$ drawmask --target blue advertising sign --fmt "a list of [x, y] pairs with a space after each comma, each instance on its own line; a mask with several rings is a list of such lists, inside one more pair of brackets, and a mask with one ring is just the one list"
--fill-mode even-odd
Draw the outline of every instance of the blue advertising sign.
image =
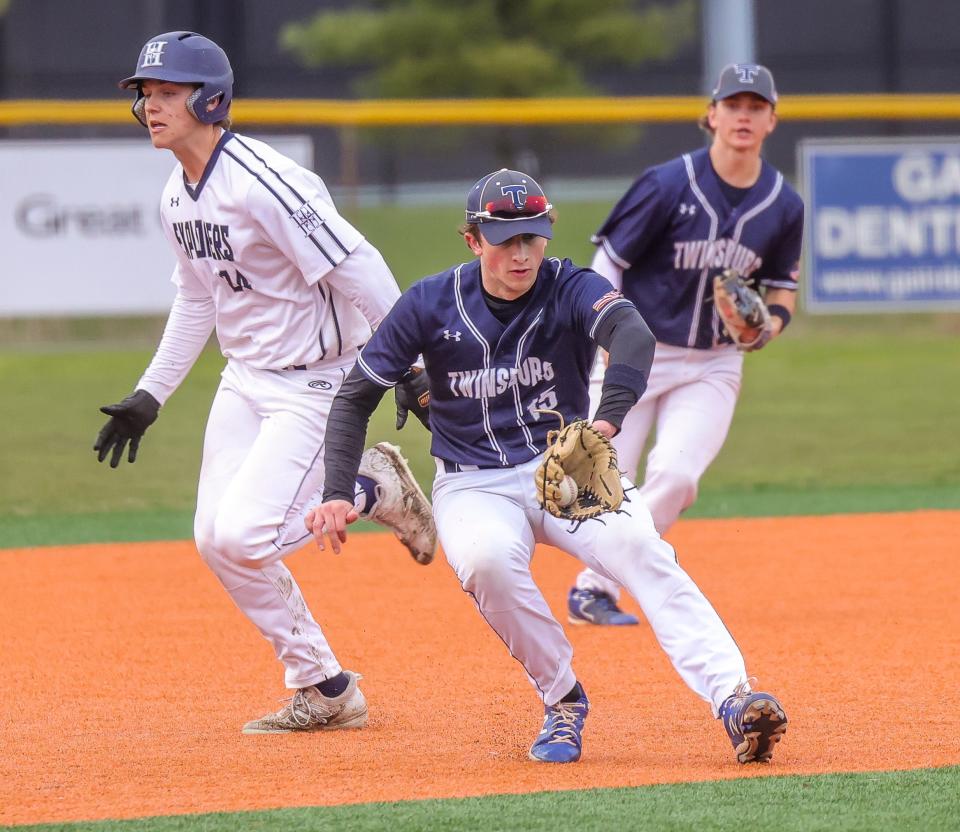
[[806, 210], [805, 247], [805, 303], [810, 312], [891, 311], [940, 311], [960, 308], [960, 140], [891, 140], [861, 139], [854, 141], [807, 140], [800, 143], [800, 170]]

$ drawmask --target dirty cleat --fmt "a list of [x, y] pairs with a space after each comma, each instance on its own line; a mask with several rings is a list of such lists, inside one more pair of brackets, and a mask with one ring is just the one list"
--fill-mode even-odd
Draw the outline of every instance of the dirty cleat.
[[543, 725], [537, 738], [529, 751], [529, 758], [536, 761], [555, 763], [577, 762], [581, 758], [582, 742], [581, 734], [589, 708], [589, 702], [585, 693], [580, 686], [580, 697], [574, 702], [559, 702], [554, 705], [546, 707]]
[[371, 478], [376, 484], [375, 492], [377, 499], [371, 511], [362, 516], [390, 529], [407, 548], [418, 563], [425, 565], [433, 560], [437, 543], [437, 534], [429, 502], [417, 483], [398, 447], [386, 442], [380, 442], [366, 450], [362, 455], [358, 474]]
[[357, 684], [362, 675], [348, 671], [343, 671], [349, 678], [348, 687], [339, 695], [332, 698], [325, 697], [315, 686], [300, 689], [288, 700], [286, 705], [277, 712], [249, 722], [243, 726], [242, 734], [286, 733], [300, 731], [334, 730], [365, 727], [369, 718], [366, 701]]
[[580, 590], [575, 587], [570, 590], [568, 598], [568, 622], [575, 625], [591, 624], [605, 626], [623, 626], [636, 625], [640, 622], [637, 617], [621, 610], [611, 596], [603, 592], [591, 590]]
[[784, 734], [787, 726], [787, 718], [778, 700], [767, 692], [752, 692], [747, 683], [741, 683], [720, 707], [719, 716], [733, 745], [737, 759], [742, 764], [753, 762], [767, 762], [771, 759], [774, 747]]

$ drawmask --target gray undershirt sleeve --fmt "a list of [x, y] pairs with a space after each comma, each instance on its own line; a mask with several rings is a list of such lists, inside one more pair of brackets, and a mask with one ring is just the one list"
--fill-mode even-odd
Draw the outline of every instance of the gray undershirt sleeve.
[[608, 421], [619, 430], [625, 416], [645, 391], [654, 355], [656, 340], [636, 308], [624, 306], [611, 312], [598, 328], [594, 339], [598, 345], [608, 351], [609, 358], [602, 388], [601, 398], [593, 418]]
[[333, 401], [328, 419], [324, 443], [324, 458], [325, 472], [323, 502], [340, 498], [352, 503], [354, 499], [356, 478], [364, 446], [369, 420], [387, 389], [369, 380], [356, 364], [347, 377]]

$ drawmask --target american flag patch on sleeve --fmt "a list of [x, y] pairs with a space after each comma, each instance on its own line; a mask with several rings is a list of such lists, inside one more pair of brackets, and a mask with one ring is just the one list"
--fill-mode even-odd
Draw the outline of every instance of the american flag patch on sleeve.
[[623, 293], [617, 290], [612, 290], [604, 295], [595, 302], [592, 307], [596, 312], [600, 312], [601, 310], [612, 302], [623, 297]]

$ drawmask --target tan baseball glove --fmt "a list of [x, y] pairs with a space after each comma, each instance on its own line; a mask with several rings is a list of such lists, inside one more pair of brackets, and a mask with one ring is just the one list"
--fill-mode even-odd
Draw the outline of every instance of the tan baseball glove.
[[558, 430], [550, 431], [547, 436], [548, 445], [542, 462], [535, 472], [535, 480], [539, 504], [551, 514], [559, 518], [580, 521], [593, 518], [603, 513], [618, 510], [624, 499], [624, 492], [617, 464], [616, 451], [608, 439], [585, 420], [577, 420]]
[[759, 349], [768, 342], [772, 334], [772, 327], [769, 313], [763, 300], [757, 292], [751, 288], [735, 269], [727, 269], [714, 278], [713, 289], [715, 307], [725, 329], [740, 351], [753, 351]]

